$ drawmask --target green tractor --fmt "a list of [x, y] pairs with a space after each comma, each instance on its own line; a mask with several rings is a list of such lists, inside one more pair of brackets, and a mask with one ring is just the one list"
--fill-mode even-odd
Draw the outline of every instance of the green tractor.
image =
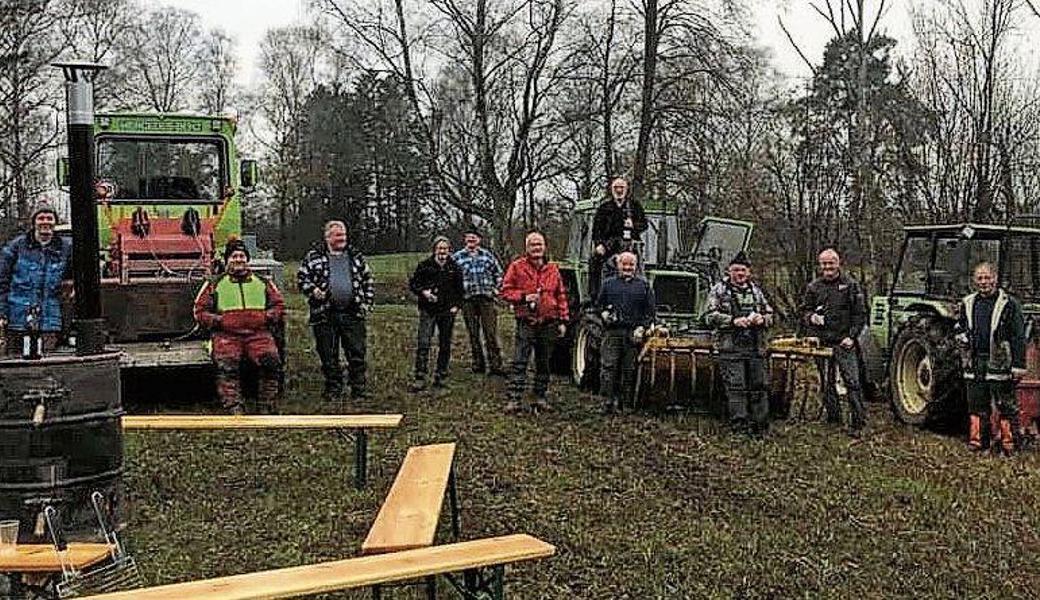
[[979, 262], [988, 261], [998, 266], [1001, 284], [1022, 301], [1028, 324], [1040, 311], [1040, 228], [967, 223], [954, 225], [906, 226], [900, 259], [888, 295], [873, 298], [870, 309], [869, 324], [860, 338], [870, 382], [887, 381], [894, 413], [904, 423], [918, 425], [954, 420], [965, 411], [959, 352], [953, 337], [961, 298], [972, 291], [972, 270]]
[[[640, 257], [643, 273], [652, 286], [656, 297], [658, 321], [667, 326], [673, 335], [697, 331], [710, 286], [720, 279], [722, 270], [732, 257], [749, 246], [753, 225], [747, 222], [710, 217], [701, 220], [695, 240], [684, 239], [677, 210], [656, 202], [645, 202], [644, 207], [649, 226], [632, 248]], [[560, 269], [569, 294], [571, 319], [565, 344], [559, 344], [554, 362], [559, 373], [570, 373], [575, 383], [586, 389], [595, 390], [598, 386], [598, 357], [602, 328], [601, 317], [590, 309], [594, 299], [588, 297], [588, 261], [593, 251], [592, 226], [598, 201], [588, 200], [577, 203], [569, 234], [567, 258], [560, 263]]]

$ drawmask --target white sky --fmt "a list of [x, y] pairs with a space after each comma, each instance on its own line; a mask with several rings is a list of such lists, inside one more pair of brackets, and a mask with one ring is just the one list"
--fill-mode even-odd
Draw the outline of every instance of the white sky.
[[[236, 40], [240, 67], [238, 82], [247, 86], [257, 78], [256, 63], [260, 41], [266, 29], [309, 20], [311, 9], [308, 0], [148, 0], [157, 4], [168, 4], [199, 13], [206, 28], [221, 27]], [[826, 21], [811, 9], [808, 0], [752, 0], [755, 26], [760, 45], [772, 49], [776, 67], [787, 76], [798, 79], [809, 78], [809, 70], [787, 40], [777, 21], [778, 15], [782, 18], [803, 51], [815, 64], [821, 62], [823, 48], [833, 33]], [[909, 10], [912, 5], [927, 5], [931, 0], [888, 0], [885, 15], [879, 28], [902, 43], [910, 38]], [[1022, 26], [1027, 37], [1040, 32], [1040, 20], [1023, 11], [1022, 18], [1027, 20]], [[871, 0], [866, 4], [876, 6], [878, 0]], [[966, 0], [970, 5], [980, 0]], [[817, 0], [817, 4], [824, 4], [823, 0]]]

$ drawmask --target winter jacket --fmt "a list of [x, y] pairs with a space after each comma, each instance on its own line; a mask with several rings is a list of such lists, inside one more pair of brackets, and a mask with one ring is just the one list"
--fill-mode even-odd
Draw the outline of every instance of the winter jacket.
[[[419, 263], [408, 283], [409, 289], [417, 296], [419, 309], [429, 314], [442, 314], [453, 308], [460, 307], [463, 301], [463, 278], [461, 270], [455, 261], [449, 256], [443, 266], [437, 263], [434, 257], [430, 256]], [[422, 292], [430, 290], [438, 299], [434, 302], [429, 301]]]
[[596, 303], [596, 308], [600, 311], [608, 310], [612, 312], [613, 320], [607, 324], [608, 329], [619, 328], [630, 329], [640, 326], [648, 326], [655, 320], [655, 301], [653, 289], [645, 279], [637, 276], [632, 278], [612, 277], [602, 284]]
[[963, 376], [970, 381], [984, 375], [984, 380], [995, 381], [1006, 381], [1011, 379], [1013, 369], [1025, 369], [1025, 322], [1021, 306], [1018, 300], [1002, 289], [998, 289], [997, 296], [990, 321], [990, 350], [988, 355], [980, 354], [972, 343], [977, 325], [973, 318], [974, 306], [979, 293], [970, 294], [962, 300], [956, 328], [958, 332], [957, 338], [965, 351], [962, 355]]
[[[537, 266], [525, 256], [514, 260], [507, 268], [500, 297], [514, 306], [514, 313], [518, 319], [534, 324], [558, 321], [566, 323], [569, 319], [567, 294], [557, 264], [546, 261]], [[538, 293], [539, 299], [533, 312], [525, 299], [526, 294]]]
[[282, 322], [284, 315], [284, 298], [273, 282], [250, 272], [243, 277], [233, 277], [230, 273], [225, 273], [205, 283], [197, 294], [194, 306], [194, 317], [199, 324], [215, 333], [246, 336], [270, 330], [270, 326]]
[[0, 317], [7, 318], [10, 329], [20, 331], [27, 330], [27, 318], [33, 306], [39, 310], [39, 327], [41, 331], [55, 332], [62, 330], [61, 287], [62, 281], [71, 277], [71, 242], [55, 235], [50, 243], [43, 247], [32, 233], [17, 236], [0, 251]]
[[624, 222], [627, 217], [633, 220], [632, 239], [636, 240], [640, 239], [640, 234], [648, 229], [648, 225], [643, 208], [639, 202], [629, 197], [620, 207], [613, 198], [609, 198], [598, 206], [594, 216], [592, 237], [594, 244], [602, 244], [607, 247], [609, 256], [619, 250], [624, 231]]
[[[773, 324], [773, 310], [763, 290], [753, 282], [742, 288], [730, 283], [728, 278], [712, 286], [708, 296], [707, 311], [704, 317], [705, 324], [715, 331], [715, 348], [721, 352], [750, 352], [764, 355], [767, 345], [765, 330]], [[762, 325], [743, 328], [735, 326], [733, 322], [736, 318], [748, 316], [753, 313], [759, 314], [765, 319]]]
[[[815, 279], [807, 287], [799, 311], [801, 324], [805, 329], [807, 335], [817, 337], [826, 345], [837, 345], [846, 337], [855, 340], [867, 322], [866, 300], [861, 287], [855, 280], [843, 273], [839, 273], [838, 277], [833, 280], [828, 280], [821, 277]], [[816, 311], [825, 318], [822, 326], [814, 325], [810, 319]]]
[[[322, 242], [305, 254], [297, 273], [297, 283], [299, 291], [307, 297], [310, 313], [309, 323], [314, 324], [324, 322], [331, 307], [331, 296], [329, 292], [330, 270], [328, 249], [326, 243]], [[372, 274], [362, 254], [353, 247], [348, 247], [346, 251], [352, 259], [352, 278], [353, 300], [347, 310], [356, 318], [364, 318], [372, 309], [374, 302], [374, 284]], [[314, 298], [312, 292], [317, 288], [325, 292], [325, 297], [320, 300]]]

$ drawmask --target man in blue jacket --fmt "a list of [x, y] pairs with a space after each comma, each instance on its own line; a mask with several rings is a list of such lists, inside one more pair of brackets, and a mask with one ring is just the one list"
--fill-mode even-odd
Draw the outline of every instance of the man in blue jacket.
[[0, 330], [7, 330], [7, 353], [16, 354], [21, 352], [23, 336], [30, 330], [39, 331], [45, 351], [53, 351], [57, 346], [62, 326], [61, 293], [62, 282], [70, 276], [71, 260], [71, 244], [55, 234], [57, 214], [50, 206], [41, 206], [34, 211], [30, 220], [32, 230], [16, 237], [0, 251]]
[[604, 332], [601, 348], [600, 393], [604, 399], [603, 413], [610, 414], [615, 413], [632, 394], [638, 346], [637, 338], [642, 338], [642, 330], [650, 326], [655, 318], [655, 300], [652, 288], [646, 280], [636, 275], [637, 256], [630, 252], [623, 252], [618, 255], [618, 276], [609, 279], [601, 286], [596, 302], [596, 308], [604, 314]]

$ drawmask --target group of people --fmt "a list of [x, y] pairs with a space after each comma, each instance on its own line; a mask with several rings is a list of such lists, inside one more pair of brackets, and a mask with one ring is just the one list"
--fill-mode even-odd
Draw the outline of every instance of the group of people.
[[[418, 264], [408, 282], [419, 312], [412, 392], [427, 389], [432, 340], [437, 333], [437, 353], [431, 385], [442, 388], [448, 379], [455, 319], [461, 311], [470, 338], [473, 373], [510, 378], [506, 412], [551, 410], [548, 398], [551, 357], [556, 340], [566, 335], [572, 310], [560, 269], [548, 259], [546, 239], [539, 231], [526, 234], [523, 254], [503, 268], [494, 254], [482, 246], [482, 232], [469, 228], [455, 253], [449, 238], [436, 237], [429, 256]], [[618, 178], [611, 183], [611, 196], [598, 207], [593, 226], [589, 281], [593, 309], [602, 322], [600, 388], [604, 413], [614, 413], [631, 395], [639, 345], [656, 319], [654, 289], [641, 274], [640, 257], [632, 249], [648, 225], [641, 205], [629, 196], [627, 182]], [[193, 309], [198, 324], [210, 332], [220, 400], [230, 413], [244, 413], [241, 367], [250, 362], [258, 374], [258, 406], [261, 411], [276, 411], [283, 360], [277, 336], [284, 324], [284, 300], [275, 283], [252, 272], [248, 246], [234, 238], [224, 248], [225, 270], [200, 288]], [[323, 399], [342, 399], [347, 381], [353, 398], [367, 397], [366, 318], [372, 310], [375, 294], [372, 273], [362, 253], [350, 243], [344, 221], [326, 222], [323, 239], [304, 256], [296, 276], [297, 288], [307, 298], [310, 323], [324, 378]], [[963, 299], [957, 325], [969, 408], [969, 448], [980, 449], [991, 406], [998, 410], [1001, 449], [1011, 453], [1018, 412], [1014, 382], [1025, 374], [1025, 321], [1020, 303], [998, 284], [997, 269], [983, 262], [974, 269], [976, 291]], [[769, 422], [767, 329], [773, 324], [774, 314], [768, 295], [753, 277], [749, 257], [742, 251], [729, 262], [724, 278], [710, 289], [704, 321], [712, 330], [733, 429], [756, 435], [767, 433]], [[56, 347], [62, 327], [61, 293], [71, 265], [71, 244], [55, 234], [56, 212], [43, 206], [31, 215], [32, 230], [8, 242], [0, 253], [0, 329], [5, 330], [8, 354], [18, 354], [30, 329], [48, 352]], [[825, 378], [824, 400], [828, 422], [844, 423], [837, 388], [843, 388], [849, 407], [849, 433], [858, 437], [867, 423], [857, 337], [868, 321], [863, 287], [842, 270], [839, 252], [829, 247], [818, 255], [819, 276], [806, 287], [798, 313], [800, 329], [833, 351]], [[505, 370], [497, 330], [499, 302], [511, 307], [516, 324], [511, 373]], [[533, 400], [525, 406], [528, 365], [534, 357]], [[346, 355], [346, 373], [340, 362], [340, 347]]]

